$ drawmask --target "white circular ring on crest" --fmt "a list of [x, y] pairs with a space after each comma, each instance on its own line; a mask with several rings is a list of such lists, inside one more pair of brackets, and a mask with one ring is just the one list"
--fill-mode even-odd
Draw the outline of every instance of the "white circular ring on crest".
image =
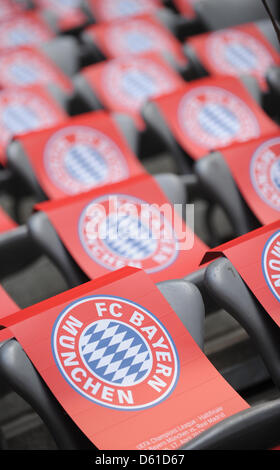
[[[274, 209], [280, 211], [280, 206], [278, 206], [278, 207], [266, 198], [263, 193], [258, 186], [254, 176], [254, 171], [257, 159], [264, 149], [274, 145], [276, 144], [280, 144], [280, 137], [276, 137], [265, 142], [258, 147], [255, 151], [252, 157], [250, 165], [250, 175], [251, 181], [256, 192], [261, 199], [268, 205]], [[276, 187], [276, 191], [278, 191], [279, 193], [279, 198], [280, 200], [280, 188]], [[278, 159], [280, 160], [280, 153]], [[280, 170], [279, 173], [280, 175]]]

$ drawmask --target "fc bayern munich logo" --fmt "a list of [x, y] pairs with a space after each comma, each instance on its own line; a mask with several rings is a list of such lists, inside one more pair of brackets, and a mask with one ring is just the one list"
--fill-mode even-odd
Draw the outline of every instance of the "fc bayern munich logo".
[[25, 132], [37, 129], [40, 127], [45, 127], [50, 126], [58, 121], [57, 113], [53, 107], [42, 97], [27, 90], [15, 90], [11, 89], [0, 92], [0, 125], [1, 129], [0, 136], [0, 142], [5, 143], [12, 135], [21, 134]]
[[82, 245], [90, 257], [97, 263], [109, 270], [115, 270], [127, 265], [137, 267], [144, 270], [148, 273], [152, 273], [163, 270], [174, 262], [178, 254], [178, 241], [171, 225], [164, 215], [155, 206], [137, 198], [127, 195], [115, 195], [111, 194], [95, 199], [84, 209], [79, 222], [79, 234]]
[[87, 191], [94, 187], [119, 181], [128, 176], [128, 169], [125, 158], [120, 150], [112, 140], [101, 132], [86, 126], [71, 126], [58, 131], [51, 137], [46, 146], [44, 154], [44, 162], [46, 171], [53, 184], [67, 194], [75, 194], [81, 192]]
[[155, 4], [154, 0], [101, 0], [96, 7], [99, 16], [104, 20], [108, 21], [119, 18], [138, 15], [149, 12], [155, 9]]
[[215, 148], [229, 145], [234, 142], [243, 142], [260, 135], [260, 129], [257, 120], [252, 112], [242, 100], [226, 90], [212, 86], [201, 86], [185, 94], [180, 103], [178, 111], [179, 122], [182, 129], [189, 137], [201, 146], [208, 148]]
[[267, 284], [271, 291], [278, 301], [280, 301], [280, 232], [279, 230], [271, 236], [267, 242], [264, 248], [262, 258], [262, 264], [263, 274], [265, 278]]
[[18, 86], [28, 86], [37, 83], [45, 83], [54, 81], [56, 79], [56, 75], [43, 59], [42, 59], [37, 55], [32, 53], [32, 51], [22, 49], [14, 51], [4, 56], [0, 57], [0, 68], [1, 72], [0, 76], [0, 80], [3, 87], [11, 87], [11, 85]]
[[110, 408], [122, 410], [140, 410], [155, 406], [166, 399], [173, 391], [177, 383], [179, 372], [179, 361], [177, 351], [170, 334], [160, 321], [149, 311], [135, 303], [119, 297], [103, 296], [90, 296], [77, 300], [64, 309], [57, 319], [52, 332], [52, 348], [55, 361], [60, 372], [71, 387], [85, 398], [97, 404]]
[[140, 54], [146, 52], [165, 49], [170, 50], [170, 43], [164, 34], [153, 24], [143, 19], [132, 19], [124, 23], [119, 23], [113, 24], [108, 28], [108, 32], [105, 36], [105, 40], [108, 48], [112, 51], [115, 56], [119, 56], [127, 54]]
[[207, 47], [211, 63], [219, 72], [231, 75], [238, 75], [246, 73], [254, 73], [262, 77], [264, 76], [269, 66], [274, 63], [272, 56], [265, 46], [258, 40], [252, 36], [244, 32], [236, 30], [224, 30], [224, 31], [212, 33], [209, 38]]
[[[106, 93], [113, 102], [118, 104], [131, 110], [137, 110], [148, 98], [173, 91], [176, 85], [175, 79], [171, 75], [166, 72], [165, 68], [151, 60], [137, 57], [136, 58], [120, 59], [110, 62], [104, 69], [102, 80], [103, 86]], [[114, 81], [114, 87], [111, 86]]]
[[280, 137], [274, 139], [268, 140], [257, 149], [252, 158], [250, 171], [252, 183], [257, 193], [265, 203], [274, 209], [280, 211]]

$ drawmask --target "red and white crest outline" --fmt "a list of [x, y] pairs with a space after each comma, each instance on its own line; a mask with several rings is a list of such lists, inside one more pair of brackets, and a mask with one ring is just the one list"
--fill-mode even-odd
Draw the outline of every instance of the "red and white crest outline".
[[[265, 142], [257, 148], [252, 157], [250, 167], [250, 173], [251, 181], [255, 190], [258, 195], [264, 202], [275, 210], [280, 211], [280, 137], [276, 137]], [[276, 151], [272, 147], [277, 147]]]
[[102, 77], [102, 85], [107, 96], [114, 103], [129, 110], [137, 111], [147, 99], [162, 94], [169, 93], [176, 89], [178, 82], [171, 73], [159, 63], [148, 58], [137, 56], [138, 57], [121, 58], [110, 61], [104, 66]]
[[262, 268], [264, 277], [267, 284], [270, 290], [276, 299], [280, 302], [280, 229], [268, 239], [264, 247], [262, 255]]
[[157, 405], [168, 398], [175, 388], [179, 377], [180, 365], [176, 347], [165, 326], [157, 319], [155, 315], [140, 305], [124, 298], [106, 295], [102, 296], [92, 295], [80, 299], [73, 302], [64, 309], [57, 318], [52, 331], [51, 343], [53, 356], [58, 369], [68, 384], [77, 392], [88, 400], [97, 404], [111, 409], [131, 411], [143, 410]]
[[21, 13], [22, 13], [22, 9], [19, 4], [18, 6], [16, 2], [12, 2], [9, 0], [1, 0], [0, 5], [0, 21], [3, 22], [8, 20], [12, 17]]
[[11, 136], [18, 134], [19, 135], [31, 130], [35, 130], [41, 127], [48, 127], [58, 122], [59, 118], [59, 111], [44, 97], [27, 89], [15, 89], [11, 88], [0, 92], [0, 144], [5, 145]]
[[[163, 270], [174, 263], [179, 253], [179, 243], [172, 225], [160, 211], [144, 200], [125, 194], [108, 194], [92, 200], [83, 210], [79, 219], [78, 228], [79, 239], [83, 248], [90, 258], [109, 271], [113, 271], [127, 265], [142, 269], [149, 274]], [[135, 208], [137, 214], [131, 215], [131, 207]], [[108, 226], [110, 238], [99, 234], [108, 233]]]
[[128, 176], [129, 172], [125, 158], [122, 152], [114, 141], [108, 136], [98, 130], [88, 126], [78, 125], [67, 127], [57, 131], [49, 140], [46, 145], [44, 153], [44, 164], [46, 172], [49, 178], [54, 185], [65, 193], [71, 195], [87, 191], [98, 186], [120, 181]]
[[208, 148], [217, 148], [227, 146], [234, 142], [242, 142], [259, 136], [260, 132], [260, 127], [255, 116], [246, 103], [238, 97], [227, 90], [214, 86], [200, 86], [188, 92], [181, 98], [178, 108], [178, 121], [183, 133], [188, 135], [191, 139], [201, 146]]
[[274, 65], [274, 60], [270, 52], [261, 41], [249, 34], [243, 31], [235, 29], [227, 29], [220, 31], [214, 32], [210, 34], [206, 44], [207, 52], [211, 60], [211, 65], [220, 73], [236, 76], [243, 74], [253, 74], [261, 78], [264, 76], [269, 66]]

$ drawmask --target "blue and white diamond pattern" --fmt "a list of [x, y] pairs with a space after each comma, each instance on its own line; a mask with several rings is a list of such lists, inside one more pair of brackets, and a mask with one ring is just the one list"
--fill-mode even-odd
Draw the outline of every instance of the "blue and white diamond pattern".
[[85, 184], [91, 184], [93, 185], [98, 184], [106, 180], [108, 176], [108, 167], [105, 160], [102, 155], [89, 145], [77, 144], [69, 149], [65, 157], [64, 164], [67, 171], [71, 177], [75, 180]]
[[238, 118], [229, 110], [224, 106], [214, 103], [210, 103], [205, 105], [202, 109], [199, 114], [199, 122], [202, 128], [209, 134], [216, 137], [221, 138], [226, 138], [231, 137], [237, 134], [240, 128], [240, 124]]
[[113, 320], [100, 320], [90, 325], [86, 328], [81, 336], [79, 345], [82, 358], [89, 369], [98, 377], [102, 380], [115, 385], [124, 386], [132, 386], [142, 381], [148, 375], [152, 368], [153, 362], [152, 355], [149, 347], [144, 339], [135, 329], [124, 323]]

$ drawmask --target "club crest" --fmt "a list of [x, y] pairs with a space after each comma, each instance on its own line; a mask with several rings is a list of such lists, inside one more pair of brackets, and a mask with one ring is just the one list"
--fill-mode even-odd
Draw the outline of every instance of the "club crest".
[[55, 186], [67, 194], [74, 194], [86, 191], [98, 186], [115, 182], [122, 180], [128, 176], [128, 168], [124, 157], [121, 151], [112, 140], [101, 132], [86, 126], [70, 126], [55, 133], [50, 139], [46, 146], [44, 154], [44, 162], [46, 171], [48, 176]]

